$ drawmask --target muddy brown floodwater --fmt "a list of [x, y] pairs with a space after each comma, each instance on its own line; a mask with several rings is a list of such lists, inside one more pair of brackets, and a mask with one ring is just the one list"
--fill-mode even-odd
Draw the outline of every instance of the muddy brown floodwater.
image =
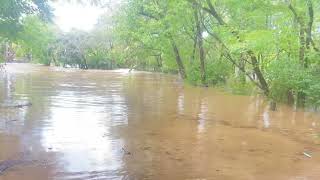
[[266, 101], [259, 97], [232, 95], [210, 88], [200, 88], [183, 85], [176, 76], [142, 72], [130, 72], [126, 70], [104, 71], [90, 70], [86, 71], [48, 67], [25, 64], [8, 64], [5, 72], [0, 74], [0, 103], [32, 102], [32, 106], [17, 108], [0, 108], [0, 180], [44, 180], [48, 179], [67, 180], [129, 179], [134, 180], [154, 179], [159, 180], [271, 180], [320, 180], [320, 117], [319, 113], [294, 110], [286, 106], [280, 106], [277, 112], [270, 112]]

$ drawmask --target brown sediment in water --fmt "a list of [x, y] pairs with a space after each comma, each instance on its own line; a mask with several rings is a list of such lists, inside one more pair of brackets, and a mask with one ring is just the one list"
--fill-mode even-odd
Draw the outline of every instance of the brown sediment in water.
[[11, 101], [22, 100], [32, 102], [32, 106], [15, 109], [0, 109], [0, 163], [10, 160], [17, 162], [0, 174], [0, 180], [86, 179], [184, 179], [263, 180], [298, 180], [302, 179], [313, 180], [320, 180], [320, 148], [319, 144], [320, 124], [320, 115], [312, 112], [296, 111], [286, 106], [279, 106], [276, 112], [269, 111], [268, 104], [262, 97], [232, 95], [220, 92], [214, 89], [185, 86], [174, 76], [153, 73], [133, 72], [129, 73], [128, 70], [106, 71], [85, 71], [47, 67], [24, 64], [9, 64], [6, 73], [1, 75], [0, 90], [0, 101]]

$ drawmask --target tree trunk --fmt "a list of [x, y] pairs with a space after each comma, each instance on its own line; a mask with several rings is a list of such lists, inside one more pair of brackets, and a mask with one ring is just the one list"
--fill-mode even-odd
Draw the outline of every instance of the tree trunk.
[[306, 96], [305, 93], [300, 91], [299, 93], [298, 91], [297, 100], [297, 106], [300, 107], [304, 107], [305, 105]]
[[59, 66], [58, 65], [56, 58], [54, 54], [52, 54], [51, 58], [54, 63], [55, 66]]
[[295, 101], [294, 98], [294, 94], [292, 90], [293, 89], [289, 90], [288, 89], [287, 96], [287, 104], [292, 106], [292, 104], [293, 106]]
[[[305, 55], [305, 50], [306, 48], [309, 50], [312, 43], [312, 37], [311, 33], [312, 29], [314, 15], [313, 8], [311, 0], [306, 0], [307, 2], [309, 18], [308, 28], [305, 28], [305, 23], [303, 18], [298, 15], [291, 3], [289, 4], [289, 8], [292, 12], [294, 16], [294, 17], [298, 22], [300, 27], [299, 32], [299, 39], [300, 43], [299, 52], [299, 61], [301, 65], [302, 68], [304, 68], [308, 66], [307, 59]], [[300, 107], [304, 107], [306, 98], [305, 92], [299, 91], [297, 95], [297, 106]], [[307, 38], [306, 36], [307, 34]]]
[[[244, 72], [239, 69], [238, 75], [239, 77], [240, 82], [243, 86], [246, 82], [246, 77]], [[245, 63], [245, 59], [243, 58], [245, 58], [243, 54], [241, 54], [240, 59], [239, 65], [241, 68], [242, 69], [245, 71], [246, 71]]]
[[4, 45], [4, 54], [3, 56], [4, 60], [5, 65], [8, 60], [9, 49], [8, 46], [8, 42], [5, 42]]
[[304, 25], [302, 24], [300, 24], [299, 40], [300, 41], [299, 54], [299, 60], [302, 67], [306, 66], [305, 65], [305, 44], [306, 46], [305, 34]]
[[[310, 53], [310, 48], [312, 44], [312, 29], [314, 18], [314, 14], [312, 1], [311, 0], [307, 0], [308, 12], [309, 19], [308, 24], [306, 30], [306, 45], [307, 53]], [[309, 62], [308, 57], [305, 57], [304, 67], [308, 67]]]
[[[299, 37], [300, 44], [299, 51], [299, 61], [301, 65], [302, 69], [303, 68], [307, 67], [306, 59], [307, 61], [307, 59], [305, 55], [306, 47], [306, 35], [305, 28], [303, 20], [298, 21], [300, 22], [300, 26]], [[305, 103], [306, 96], [304, 92], [300, 91], [299, 90], [297, 97], [297, 103], [298, 107], [304, 107]]]
[[312, 28], [314, 20], [314, 14], [313, 5], [311, 0], [307, 0], [308, 12], [309, 20], [308, 25], [306, 30], [307, 32], [306, 31], [307, 36], [306, 41], [306, 45], [307, 49], [310, 49], [310, 46], [312, 42]]
[[170, 38], [171, 43], [175, 56], [176, 62], [178, 66], [178, 68], [180, 75], [183, 78], [181, 79], [186, 79], [187, 77], [186, 72], [185, 74], [185, 69], [181, 58], [179, 50], [172, 36]]
[[277, 103], [276, 102], [272, 100], [271, 102], [270, 100], [270, 110], [272, 111], [276, 111], [277, 109]]
[[199, 48], [200, 64], [201, 81], [203, 85], [207, 86], [206, 79], [205, 59], [205, 53], [203, 45], [203, 41], [202, 30], [200, 21], [199, 17], [199, 13], [200, 13], [198, 9], [196, 8], [195, 8], [194, 12], [195, 22], [196, 20], [196, 25], [197, 39]]
[[86, 69], [84, 70], [88, 69], [87, 61], [84, 55], [82, 55], [82, 58], [81, 69]]
[[195, 32], [195, 36], [193, 40], [194, 45], [193, 43], [193, 49], [190, 61], [191, 63], [195, 61], [195, 56], [197, 44], [197, 35]]
[[157, 67], [159, 71], [162, 69], [162, 57], [161, 52], [160, 54], [155, 56], [157, 63]]
[[253, 53], [254, 52], [248, 51], [249, 56], [250, 54], [251, 61], [253, 68], [254, 72], [256, 75], [260, 85], [261, 85], [261, 88], [266, 96], [270, 95], [269, 94], [269, 88], [265, 78], [264, 77], [259, 66], [259, 64], [256, 57]]

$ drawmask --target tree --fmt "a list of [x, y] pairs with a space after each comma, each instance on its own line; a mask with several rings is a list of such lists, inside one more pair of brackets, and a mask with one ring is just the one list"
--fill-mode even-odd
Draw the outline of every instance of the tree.
[[50, 63], [52, 59], [52, 57], [50, 53], [50, 47], [54, 42], [56, 38], [55, 29], [54, 27], [47, 24], [40, 19], [36, 16], [27, 16], [22, 22], [23, 28], [19, 33], [17, 36], [16, 44], [17, 42], [25, 51], [25, 55], [30, 58], [32, 55], [34, 63], [35, 62], [41, 63], [43, 64], [50, 65]]
[[22, 29], [21, 18], [22, 18], [26, 15], [35, 14], [39, 15], [42, 19], [47, 21], [51, 20], [52, 16], [51, 8], [50, 7], [47, 0], [1, 0], [0, 3], [1, 4], [0, 9], [0, 36], [3, 37], [10, 38], [14, 38], [17, 32]]
[[9, 48], [8, 48], [13, 41], [17, 39], [17, 35], [23, 28], [22, 19], [29, 15], [35, 14], [39, 16], [42, 20], [46, 21], [50, 21], [52, 17], [51, 9], [49, 5], [47, 0], [0, 0], [0, 5], [1, 3], [0, 10], [0, 44], [2, 47], [3, 57], [2, 58], [5, 62], [8, 60]]

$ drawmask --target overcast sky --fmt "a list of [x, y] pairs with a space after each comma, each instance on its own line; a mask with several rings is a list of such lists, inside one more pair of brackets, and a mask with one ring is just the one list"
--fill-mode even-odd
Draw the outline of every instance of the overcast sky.
[[64, 1], [56, 1], [51, 4], [54, 9], [54, 14], [55, 16], [54, 21], [58, 26], [61, 30], [66, 32], [72, 30], [70, 29], [75, 28], [81, 30], [88, 31], [92, 29], [97, 22], [99, 16], [103, 14], [108, 9], [103, 9], [98, 7], [86, 4], [86, 5], [75, 3], [68, 2]]

